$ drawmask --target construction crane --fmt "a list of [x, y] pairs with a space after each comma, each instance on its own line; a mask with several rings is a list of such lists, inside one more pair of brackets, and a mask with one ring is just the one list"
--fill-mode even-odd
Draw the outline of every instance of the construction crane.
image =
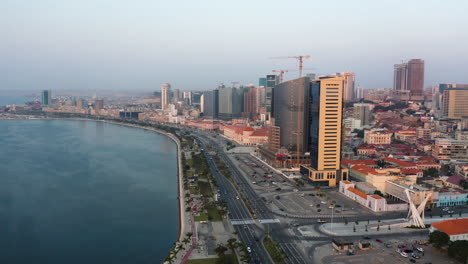
[[302, 77], [303, 65], [303, 59], [307, 59], [311, 57], [310, 55], [306, 55], [304, 56], [295, 56], [277, 57], [272, 57], [269, 59], [288, 59], [293, 58], [299, 60], [299, 77]]
[[[279, 73], [280, 77], [280, 78], [279, 82], [282, 83], [283, 81], [283, 77], [284, 73], [288, 72], [297, 71], [299, 70], [297, 69], [288, 69], [286, 70], [272, 70], [272, 72]], [[316, 68], [305, 68], [307, 69], [302, 69], [305, 70], [313, 70]]]

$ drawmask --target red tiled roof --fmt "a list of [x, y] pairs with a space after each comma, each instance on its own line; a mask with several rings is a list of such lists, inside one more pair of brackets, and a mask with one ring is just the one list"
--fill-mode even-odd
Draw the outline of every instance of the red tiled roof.
[[377, 195], [371, 195], [372, 198], [377, 199], [383, 199], [381, 196]]
[[254, 129], [252, 127], [248, 126], [244, 128], [243, 131], [254, 131]]
[[387, 157], [388, 158], [384, 158], [383, 160], [388, 162], [396, 164], [401, 167], [412, 167], [417, 166], [413, 163], [404, 161], [393, 158]]
[[367, 174], [381, 175], [386, 173], [380, 173], [378, 172], [374, 169], [365, 165], [355, 165], [351, 167], [351, 171], [352, 170], [368, 175]]
[[405, 175], [411, 174], [415, 174], [423, 172], [421, 171], [423, 170], [412, 168], [403, 168], [399, 171], [403, 174], [407, 174]]
[[263, 128], [259, 128], [254, 131], [251, 136], [268, 136], [268, 128], [266, 127], [261, 127]]
[[375, 161], [371, 159], [352, 160], [349, 159], [343, 159], [341, 163], [346, 166], [355, 165], [366, 165], [371, 166], [376, 165]]
[[449, 220], [433, 223], [430, 225], [437, 229], [449, 235], [467, 234], [468, 232], [468, 219], [466, 218], [464, 219], [457, 219]]
[[352, 187], [350, 187], [346, 189], [348, 190], [363, 198], [367, 200], [367, 194], [364, 193]]
[[353, 184], [350, 182], [345, 180], [341, 181], [345, 184]]
[[464, 179], [464, 178], [458, 175], [453, 175], [455, 176], [452, 176], [448, 178], [447, 178], [446, 182], [453, 183], [451, 184], [459, 185], [461, 180]]

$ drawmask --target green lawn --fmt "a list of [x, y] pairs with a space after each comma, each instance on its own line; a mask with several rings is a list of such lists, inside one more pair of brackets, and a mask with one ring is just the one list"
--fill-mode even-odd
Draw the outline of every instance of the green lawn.
[[208, 219], [208, 214], [205, 212], [201, 212], [199, 216], [194, 216], [194, 220], [197, 221], [207, 221]]
[[209, 183], [208, 182], [200, 181], [198, 183], [200, 190], [201, 194], [205, 197], [213, 197], [214, 195], [213, 190], [212, 192], [211, 187]]
[[189, 186], [189, 190], [191, 194], [193, 194], [198, 195], [199, 193], [199, 191], [197, 187], [195, 186], [191, 186], [193, 185]]
[[217, 204], [212, 204], [207, 206], [208, 215], [211, 220], [209, 221], [221, 221], [223, 220], [221, 214], [216, 205]]

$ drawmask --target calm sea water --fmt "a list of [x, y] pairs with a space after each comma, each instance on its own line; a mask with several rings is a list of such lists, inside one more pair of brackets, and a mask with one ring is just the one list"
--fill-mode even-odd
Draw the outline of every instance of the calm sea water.
[[178, 231], [177, 174], [176, 145], [164, 136], [140, 129], [89, 121], [53, 120], [0, 120], [0, 263], [10, 264], [17, 263], [81, 263], [160, 263], [167, 254], [176, 239]]

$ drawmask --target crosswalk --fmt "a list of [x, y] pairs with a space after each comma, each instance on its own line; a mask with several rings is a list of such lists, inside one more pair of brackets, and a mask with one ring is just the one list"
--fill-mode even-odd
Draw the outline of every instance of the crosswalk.
[[261, 224], [265, 224], [280, 223], [280, 220], [278, 219], [256, 219], [258, 220], [250, 219], [235, 219], [231, 220], [231, 222], [232, 225], [246, 225], [259, 223]]

